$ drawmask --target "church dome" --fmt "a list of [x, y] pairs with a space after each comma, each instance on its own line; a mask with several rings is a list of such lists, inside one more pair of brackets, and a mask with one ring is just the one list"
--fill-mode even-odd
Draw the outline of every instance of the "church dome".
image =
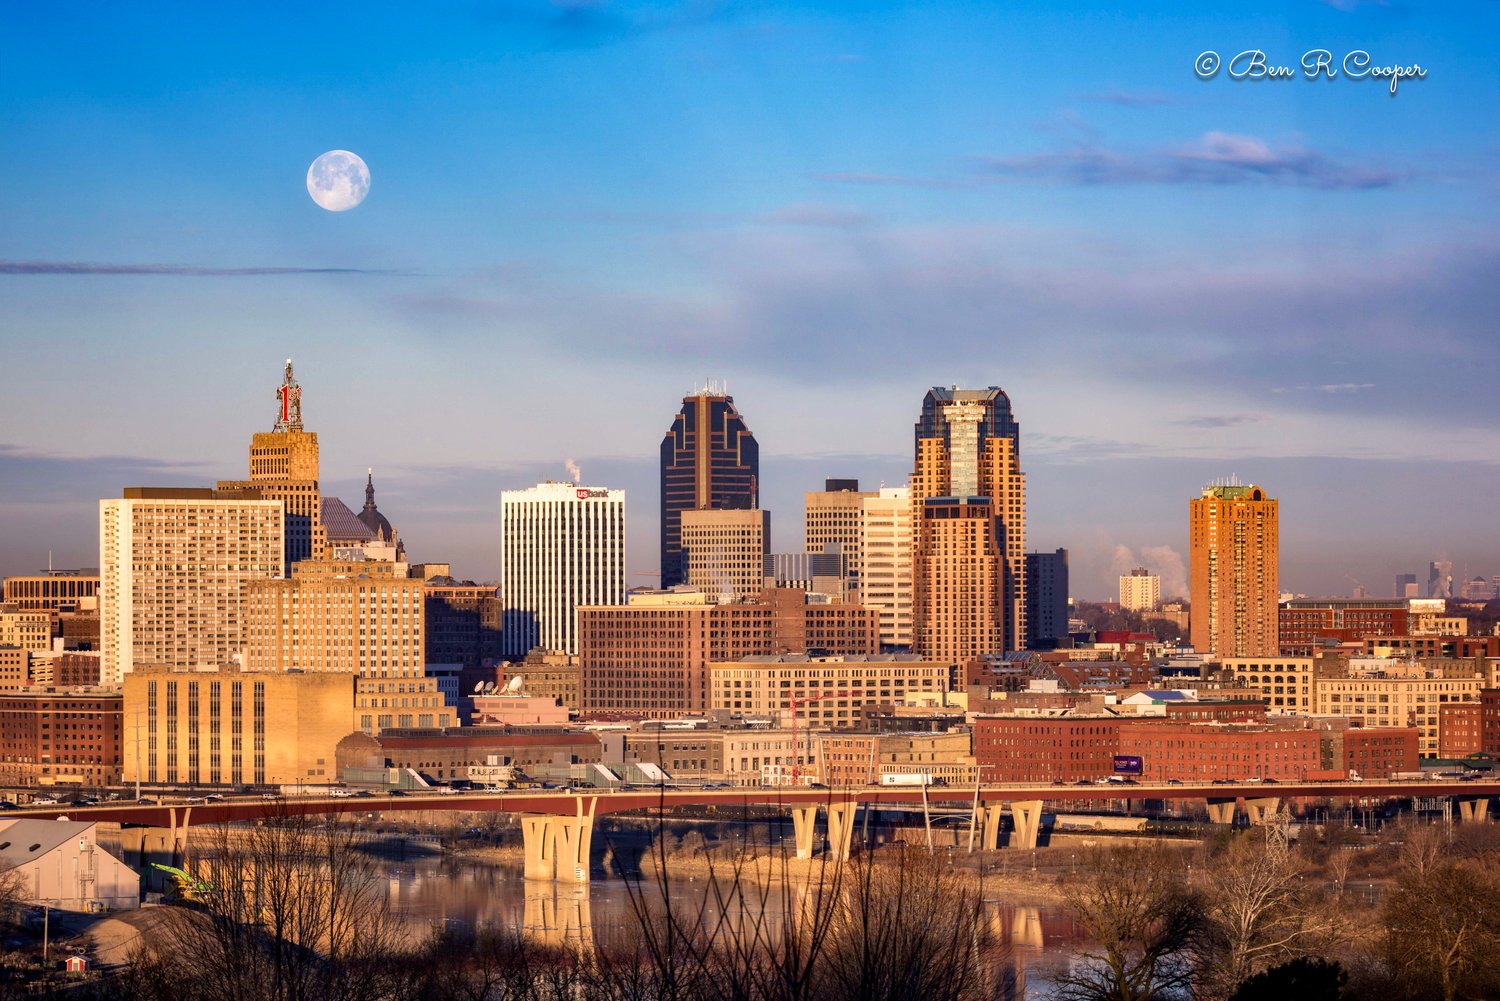
[[366, 497], [363, 509], [356, 517], [368, 528], [382, 538], [388, 540], [392, 539], [394, 535], [392, 525], [386, 517], [380, 513], [376, 505], [373, 483], [373, 473], [371, 469], [367, 475]]

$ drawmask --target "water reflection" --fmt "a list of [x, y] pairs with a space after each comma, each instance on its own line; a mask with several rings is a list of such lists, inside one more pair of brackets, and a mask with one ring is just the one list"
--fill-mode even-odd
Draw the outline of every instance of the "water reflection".
[[[780, 935], [787, 915], [798, 913], [809, 896], [794, 885], [711, 886], [706, 879], [668, 881], [665, 887], [649, 881], [629, 885], [617, 879], [597, 879], [584, 886], [524, 880], [515, 869], [482, 862], [432, 859], [392, 865], [387, 874], [393, 908], [416, 929], [454, 923], [473, 928], [519, 929], [537, 942], [589, 951], [637, 949], [640, 921], [662, 914], [664, 892], [679, 915], [691, 915], [704, 926], [722, 926], [727, 935]], [[991, 962], [999, 997], [1019, 999], [1041, 997], [1052, 971], [1064, 966], [1087, 943], [1074, 922], [1058, 907], [1019, 903], [1001, 898], [986, 899], [986, 921], [992, 933]]]

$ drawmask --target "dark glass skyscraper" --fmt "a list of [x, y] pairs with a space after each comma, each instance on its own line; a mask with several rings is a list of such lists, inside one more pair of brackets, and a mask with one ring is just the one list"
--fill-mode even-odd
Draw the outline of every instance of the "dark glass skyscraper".
[[661, 528], [661, 585], [666, 588], [686, 582], [686, 574], [681, 545], [681, 511], [696, 509], [737, 509], [758, 507], [758, 444], [729, 396], [708, 388], [683, 398], [682, 405], [660, 447]]

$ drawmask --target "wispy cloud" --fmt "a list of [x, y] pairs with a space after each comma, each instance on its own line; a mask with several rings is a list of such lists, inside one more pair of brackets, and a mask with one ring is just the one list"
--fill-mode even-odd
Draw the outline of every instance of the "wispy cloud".
[[62, 261], [16, 261], [0, 260], [0, 274], [21, 275], [136, 275], [190, 277], [307, 275], [327, 274], [376, 275], [388, 276], [417, 274], [410, 270], [325, 267], [220, 267], [147, 263], [127, 263], [123, 264]]
[[865, 225], [871, 221], [869, 215], [860, 211], [839, 206], [817, 203], [800, 203], [784, 207], [765, 216], [764, 221], [778, 225], [804, 226], [846, 229]]
[[1058, 151], [1010, 157], [996, 157], [986, 160], [988, 168], [1003, 177], [1076, 185], [1171, 184], [1261, 184], [1335, 190], [1360, 190], [1390, 187], [1412, 178], [1412, 173], [1343, 161], [1316, 150], [1299, 146], [1277, 146], [1257, 137], [1211, 130], [1190, 144], [1145, 152], [1122, 152], [1091, 144]]
[[1163, 93], [1150, 91], [1133, 91], [1111, 88], [1102, 91], [1080, 95], [1081, 100], [1135, 108], [1172, 105], [1180, 103], [1178, 100]]
[[1327, 383], [1326, 384], [1300, 385], [1289, 387], [1274, 387], [1271, 391], [1277, 394], [1286, 394], [1302, 392], [1310, 392], [1333, 395], [1353, 394], [1377, 388], [1375, 383]]
[[814, 180], [831, 183], [873, 186], [891, 186], [947, 189], [956, 188], [969, 188], [988, 181], [983, 178], [939, 178], [857, 171], [816, 172], [812, 176]]
[[1253, 414], [1233, 414], [1231, 415], [1205, 415], [1178, 419], [1170, 422], [1179, 426], [1201, 429], [1218, 429], [1234, 427], [1262, 421], [1263, 417]]

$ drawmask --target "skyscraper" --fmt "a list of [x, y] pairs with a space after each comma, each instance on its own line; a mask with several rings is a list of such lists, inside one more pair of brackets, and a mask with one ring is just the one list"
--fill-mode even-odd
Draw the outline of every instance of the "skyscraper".
[[1060, 548], [1052, 552], [1036, 552], [1026, 554], [1027, 626], [1027, 649], [1036, 650], [1051, 649], [1068, 636], [1070, 582], [1069, 582], [1068, 549]]
[[759, 509], [745, 510], [688, 510], [681, 513], [681, 542], [688, 584], [708, 595], [711, 601], [748, 600], [759, 596], [765, 585], [765, 559], [771, 544], [770, 512]]
[[860, 540], [863, 568], [859, 581], [859, 602], [879, 612], [881, 646], [908, 649], [912, 646], [913, 563], [912, 510], [910, 491], [905, 487], [881, 489], [877, 495], [864, 497], [861, 505]]
[[1136, 567], [1127, 575], [1119, 576], [1119, 603], [1122, 609], [1134, 611], [1152, 611], [1160, 604], [1160, 577], [1149, 573], [1145, 567]]
[[217, 489], [230, 491], [254, 488], [264, 499], [283, 501], [285, 512], [285, 550], [283, 576], [290, 576], [292, 563], [305, 559], [323, 559], [325, 554], [326, 538], [321, 518], [321, 497], [319, 485], [319, 451], [317, 434], [303, 430], [301, 407], [302, 391], [294, 376], [291, 358], [286, 360], [283, 382], [277, 389], [277, 417], [272, 431], [253, 433], [249, 456], [249, 479], [242, 481], [220, 481]]
[[281, 501], [260, 498], [256, 492], [169, 488], [128, 488], [123, 498], [100, 501], [100, 590], [101, 677], [105, 684], [118, 684], [137, 664], [180, 668], [218, 668], [244, 649], [243, 589], [248, 581], [282, 577], [284, 553], [284, 509]]
[[1025, 478], [1019, 467], [1019, 429], [1008, 397], [998, 386], [980, 390], [935, 387], [926, 395], [915, 431], [915, 464], [910, 487], [913, 506], [914, 651], [930, 658], [963, 664], [976, 655], [1018, 648], [1026, 640], [1025, 583]]
[[1410, 573], [1400, 573], [1395, 576], [1395, 597], [1402, 598], [1420, 597], [1417, 588], [1417, 575]]
[[863, 561], [860, 545], [860, 534], [863, 500], [879, 496], [874, 492], [860, 492], [858, 479], [827, 479], [823, 491], [810, 491], [805, 494], [805, 509], [804, 552], [811, 554], [822, 554], [834, 546], [845, 556], [849, 575], [849, 592], [845, 600], [858, 600], [858, 587]]
[[528, 489], [502, 492], [502, 648], [506, 657], [520, 659], [533, 649], [577, 655], [577, 608], [582, 605], [618, 605], [625, 601], [625, 491], [587, 487], [571, 482], [547, 482]]
[[709, 386], [683, 398], [682, 406], [660, 446], [661, 550], [661, 585], [667, 588], [687, 581], [681, 543], [681, 513], [686, 510], [758, 508], [758, 444], [734, 406], [733, 398]]
[[1233, 484], [1205, 486], [1199, 498], [1190, 501], [1191, 640], [1195, 649], [1222, 657], [1276, 656], [1279, 650], [1278, 503], [1257, 486]]

